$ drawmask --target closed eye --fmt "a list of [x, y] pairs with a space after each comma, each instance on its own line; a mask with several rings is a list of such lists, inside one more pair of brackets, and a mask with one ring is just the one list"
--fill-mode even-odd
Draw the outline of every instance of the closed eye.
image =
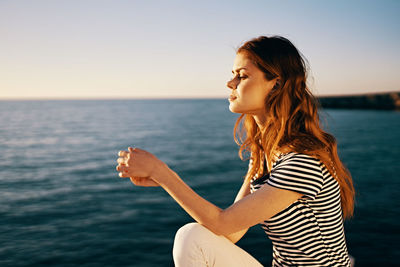
[[241, 80], [248, 78], [248, 77], [244, 75], [242, 76], [236, 75], [238, 76], [234, 76], [231, 80], [233, 80], [237, 77], [240, 81]]

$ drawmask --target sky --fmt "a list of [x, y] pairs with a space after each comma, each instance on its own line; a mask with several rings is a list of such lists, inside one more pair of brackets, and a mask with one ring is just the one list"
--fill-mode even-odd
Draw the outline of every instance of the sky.
[[381, 0], [377, 1], [317, 1], [313, 0], [285, 1], [198, 1], [72, 0], [24, 1], [0, 0], [0, 99], [117, 99], [140, 98], [228, 98], [230, 90], [225, 84], [231, 77], [236, 48], [249, 39], [263, 35], [280, 35], [289, 39], [308, 60], [310, 68], [308, 84], [312, 92], [318, 96], [355, 94], [400, 91], [400, 1]]

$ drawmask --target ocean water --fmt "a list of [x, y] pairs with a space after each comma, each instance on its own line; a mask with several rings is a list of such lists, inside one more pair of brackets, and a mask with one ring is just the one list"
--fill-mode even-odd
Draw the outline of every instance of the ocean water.
[[[74, 100], [32, 101], [0, 101], [0, 266], [173, 266], [172, 249], [175, 232], [183, 225], [194, 220], [161, 188], [136, 187], [127, 179], [119, 178], [116, 170], [118, 151], [133, 146], [147, 150], [165, 162], [175, 171], [199, 194], [221, 208], [226, 208], [233, 202], [247, 169], [248, 161], [241, 161], [238, 155], [238, 148], [233, 139], [233, 126], [239, 115], [231, 113], [228, 108], [229, 102], [224, 99], [177, 99], [173, 100]], [[327, 109], [320, 112], [321, 118], [325, 118], [325, 129], [337, 138], [340, 158], [351, 171], [357, 192], [355, 217], [344, 224], [349, 252], [356, 258], [356, 266], [395, 266], [399, 264], [400, 177], [400, 112], [368, 110], [339, 110]], [[272, 253], [270, 241], [259, 226], [255, 226], [237, 243], [266, 266], [270, 266]]]

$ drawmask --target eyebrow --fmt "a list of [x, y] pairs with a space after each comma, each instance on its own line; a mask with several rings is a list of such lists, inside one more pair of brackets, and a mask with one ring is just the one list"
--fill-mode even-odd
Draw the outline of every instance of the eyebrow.
[[[234, 71], [237, 72], [238, 72], [242, 69], [248, 70], [244, 67], [241, 68], [239, 68]], [[232, 72], [233, 73], [234, 73], [233, 69]]]

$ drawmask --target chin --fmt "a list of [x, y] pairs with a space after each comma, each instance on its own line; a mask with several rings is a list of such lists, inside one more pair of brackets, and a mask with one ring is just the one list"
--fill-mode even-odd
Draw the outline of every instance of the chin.
[[236, 104], [231, 102], [229, 106], [229, 110], [233, 113], [244, 113], [235, 105]]

